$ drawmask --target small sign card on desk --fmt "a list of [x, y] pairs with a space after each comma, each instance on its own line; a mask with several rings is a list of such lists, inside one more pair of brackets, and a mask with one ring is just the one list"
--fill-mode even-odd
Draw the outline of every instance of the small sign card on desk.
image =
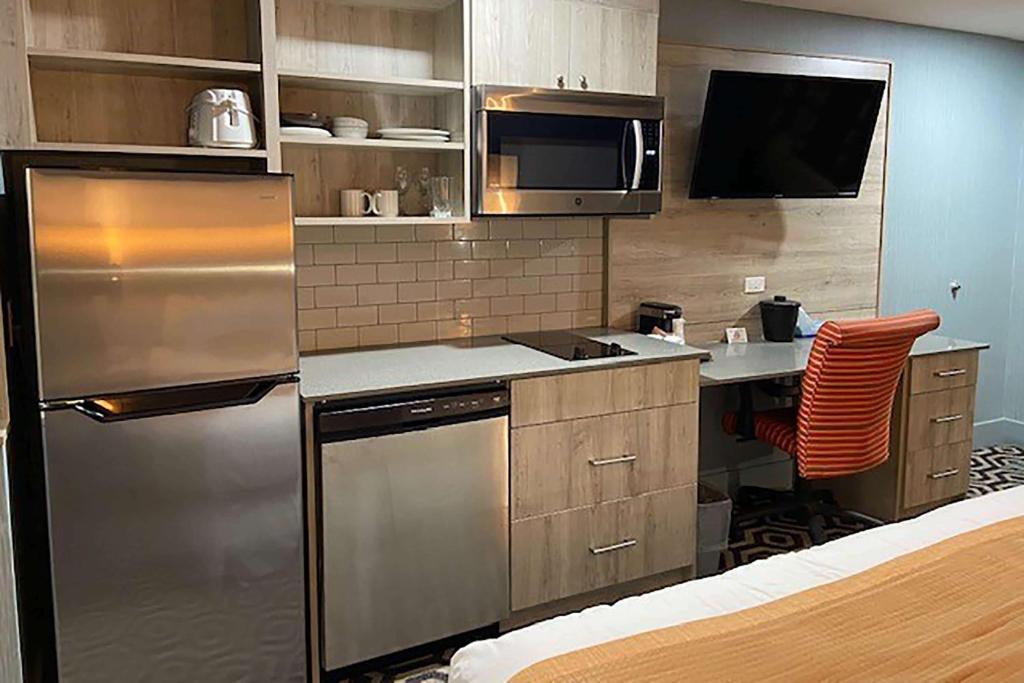
[[746, 328], [742, 327], [738, 327], [734, 328], [726, 328], [726, 337], [727, 343], [731, 345], [736, 344], [744, 344], [748, 342], [748, 337]]

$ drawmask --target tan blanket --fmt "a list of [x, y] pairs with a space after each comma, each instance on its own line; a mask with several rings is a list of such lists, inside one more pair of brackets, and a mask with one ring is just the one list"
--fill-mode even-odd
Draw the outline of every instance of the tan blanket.
[[630, 683], [726, 681], [1024, 681], [1024, 518], [1016, 518], [966, 533], [839, 581], [740, 612], [658, 630], [555, 657], [532, 666], [516, 675], [512, 683]]

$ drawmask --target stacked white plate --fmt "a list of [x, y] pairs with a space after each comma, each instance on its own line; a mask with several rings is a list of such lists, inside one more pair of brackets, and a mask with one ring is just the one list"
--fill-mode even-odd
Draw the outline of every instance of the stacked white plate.
[[354, 139], [362, 139], [368, 137], [369, 126], [368, 122], [362, 119], [354, 117], [334, 117], [332, 120], [332, 132], [335, 137]]
[[438, 129], [424, 128], [400, 127], [393, 128], [383, 128], [378, 130], [377, 134], [380, 138], [388, 140], [412, 141], [435, 142], [446, 142], [450, 141], [451, 135], [450, 131]]
[[303, 137], [331, 137], [331, 133], [325, 129], [321, 128], [298, 126], [282, 126], [280, 129], [281, 134], [290, 136]]

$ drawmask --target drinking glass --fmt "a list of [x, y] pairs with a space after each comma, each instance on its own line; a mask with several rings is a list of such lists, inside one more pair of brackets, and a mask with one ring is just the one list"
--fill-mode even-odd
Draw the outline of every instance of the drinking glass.
[[452, 214], [451, 189], [452, 178], [444, 176], [436, 176], [429, 179], [429, 190], [431, 206], [430, 216], [436, 218], [450, 218]]

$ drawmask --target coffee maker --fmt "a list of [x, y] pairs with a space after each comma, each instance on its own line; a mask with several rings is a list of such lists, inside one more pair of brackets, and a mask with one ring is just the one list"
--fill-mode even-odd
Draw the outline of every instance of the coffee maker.
[[639, 308], [638, 313], [638, 332], [645, 335], [650, 334], [657, 328], [670, 335], [675, 333], [676, 321], [682, 319], [683, 312], [681, 306], [657, 302], [643, 302]]

